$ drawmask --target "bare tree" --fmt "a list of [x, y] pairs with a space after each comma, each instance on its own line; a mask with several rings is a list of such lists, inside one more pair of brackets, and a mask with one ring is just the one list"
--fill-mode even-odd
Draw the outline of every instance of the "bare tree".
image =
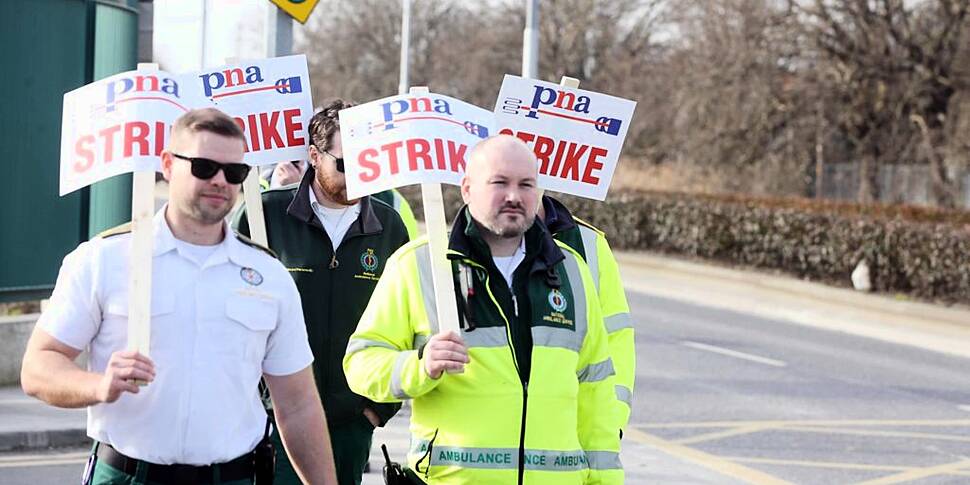
[[956, 184], [945, 168], [943, 152], [946, 145], [946, 125], [952, 98], [967, 80], [955, 77], [959, 50], [967, 38], [969, 0], [929, 0], [917, 3], [900, 0], [815, 0], [811, 2], [789, 2], [802, 17], [803, 32], [815, 41], [822, 67], [832, 74], [821, 81], [838, 94], [840, 107], [837, 121], [844, 135], [849, 138], [860, 160], [859, 201], [872, 201], [878, 198], [876, 178], [879, 164], [909, 158], [930, 164], [936, 202], [952, 207], [956, 200]]
[[[556, 83], [564, 74], [581, 79], [582, 87], [636, 100], [638, 105], [624, 152], [646, 162], [673, 166], [720, 180], [709, 188], [783, 195], [822, 195], [825, 161], [858, 160], [862, 172], [856, 192], [860, 201], [879, 200], [877, 179], [881, 165], [905, 163], [929, 166], [936, 203], [954, 206], [961, 188], [957, 175], [967, 164], [970, 127], [970, 0], [585, 0], [542, 1], [539, 78]], [[454, 0], [412, 0], [411, 82], [492, 109], [504, 73], [519, 73], [525, 13], [522, 0], [495, 0], [477, 3]], [[323, 1], [300, 47], [308, 54], [315, 99], [341, 97], [365, 101], [397, 93], [401, 17], [399, 0]]]

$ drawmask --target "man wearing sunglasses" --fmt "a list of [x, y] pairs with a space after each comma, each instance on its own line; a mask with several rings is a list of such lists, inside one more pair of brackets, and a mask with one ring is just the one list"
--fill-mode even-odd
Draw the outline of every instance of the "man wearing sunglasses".
[[[294, 279], [304, 302], [303, 311], [313, 354], [317, 388], [326, 409], [338, 479], [342, 485], [360, 484], [369, 453], [374, 428], [387, 422], [400, 406], [376, 403], [353, 393], [348, 387], [341, 364], [349, 338], [366, 306], [390, 255], [408, 241], [408, 232], [398, 213], [390, 206], [373, 197], [351, 200], [347, 197], [338, 113], [352, 104], [337, 99], [315, 114], [308, 124], [311, 145], [308, 150], [309, 166], [298, 187], [291, 186], [265, 191], [262, 196], [269, 247], [276, 252]], [[299, 483], [286, 460], [277, 460], [276, 485]], [[238, 228], [244, 235], [249, 229], [245, 215], [240, 211], [235, 220]]]
[[[301, 477], [311, 483], [336, 484], [328, 443], [318, 438], [328, 434], [323, 408], [313, 388], [312, 355], [308, 347], [298, 291], [283, 266], [264, 249], [233, 233], [224, 219], [232, 207], [250, 167], [242, 163], [245, 137], [232, 119], [215, 109], [192, 110], [175, 121], [167, 148], [162, 153], [162, 171], [169, 184], [169, 202], [154, 218], [151, 314], [151, 357], [126, 349], [128, 322], [128, 288], [129, 268], [130, 228], [122, 226], [84, 243], [65, 258], [48, 308], [39, 319], [23, 360], [22, 385], [26, 393], [58, 407], [88, 407], [88, 434], [96, 441], [84, 483], [221, 484], [253, 484], [268, 438], [267, 416], [255, 391], [262, 376], [273, 398], [279, 429]], [[74, 361], [85, 347], [90, 351], [88, 369], [82, 369]], [[148, 382], [140, 388], [134, 380]]]

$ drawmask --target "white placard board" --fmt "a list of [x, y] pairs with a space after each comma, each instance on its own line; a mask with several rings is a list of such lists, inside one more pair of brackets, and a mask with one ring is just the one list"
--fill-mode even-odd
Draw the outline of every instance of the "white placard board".
[[544, 189], [600, 200], [605, 200], [636, 104], [632, 101], [604, 94], [506, 74], [494, 109], [497, 132], [517, 136], [531, 147], [539, 160], [539, 186]]
[[355, 198], [402, 186], [423, 183], [445, 183], [458, 185], [465, 169], [465, 164], [473, 146], [494, 132], [494, 118], [491, 112], [450, 97], [432, 93], [408, 94], [385, 98], [339, 111], [341, 138], [347, 178], [348, 197]]
[[308, 124], [313, 114], [313, 107], [306, 58], [303, 54], [275, 58], [237, 62], [191, 74], [193, 86], [210, 105], [233, 117], [246, 134], [246, 163], [256, 166], [295, 160], [306, 160], [309, 141]]
[[235, 65], [176, 75], [163, 71], [131, 71], [111, 76], [66, 93], [63, 107], [60, 170], [60, 196], [115, 175], [137, 171], [159, 171], [160, 155], [166, 144], [171, 127], [177, 118], [191, 109], [215, 107], [235, 118], [246, 134], [247, 143], [244, 161], [252, 165], [272, 164], [282, 161], [306, 159], [309, 140], [307, 126], [313, 111], [305, 56], [300, 55], [244, 62]]
[[184, 80], [178, 76], [162, 71], [130, 71], [108, 77], [64, 94], [61, 145], [60, 181], [60, 196], [115, 175], [136, 171], [157, 171], [160, 167], [160, 155], [165, 146], [171, 125], [177, 117], [206, 101], [184, 85]]

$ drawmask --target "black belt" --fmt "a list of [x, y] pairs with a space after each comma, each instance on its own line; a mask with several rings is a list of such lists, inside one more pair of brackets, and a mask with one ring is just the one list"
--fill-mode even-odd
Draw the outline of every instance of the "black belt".
[[135, 476], [139, 463], [143, 463], [147, 468], [146, 481], [164, 484], [192, 484], [205, 485], [214, 483], [214, 473], [218, 468], [220, 480], [224, 482], [229, 481], [252, 479], [254, 475], [254, 455], [250, 453], [245, 454], [231, 461], [214, 465], [198, 466], [177, 464], [167, 465], [161, 465], [147, 462], [125, 456], [106, 443], [101, 443], [98, 447], [97, 455], [99, 460], [129, 475]]

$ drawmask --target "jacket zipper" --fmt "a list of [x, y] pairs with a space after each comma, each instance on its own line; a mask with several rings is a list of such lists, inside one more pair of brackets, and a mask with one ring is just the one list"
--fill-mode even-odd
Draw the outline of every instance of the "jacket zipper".
[[[524, 441], [525, 437], [527, 412], [528, 388], [528, 380], [522, 380], [519, 370], [518, 359], [512, 341], [512, 332], [510, 323], [508, 319], [491, 290], [489, 283], [490, 277], [488, 271], [485, 267], [474, 262], [469, 259], [465, 259], [468, 264], [474, 267], [482, 269], [486, 276], [484, 281], [486, 290], [490, 298], [505, 322], [507, 334], [507, 340], [512, 356], [514, 365], [522, 386], [523, 396], [521, 415], [520, 434], [518, 459], [518, 485], [523, 485], [524, 479], [525, 453]], [[511, 288], [514, 315], [518, 318], [518, 311], [517, 298]]]

